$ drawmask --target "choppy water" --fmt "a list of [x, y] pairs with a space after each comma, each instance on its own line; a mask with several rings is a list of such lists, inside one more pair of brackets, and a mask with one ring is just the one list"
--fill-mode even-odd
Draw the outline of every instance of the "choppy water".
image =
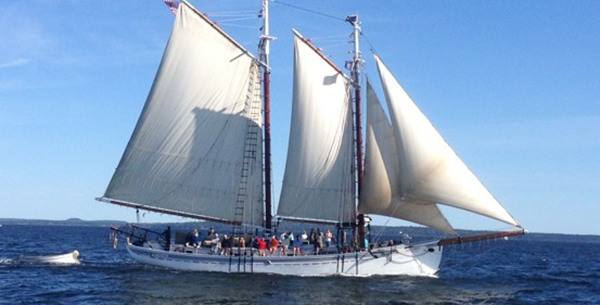
[[[266, 275], [226, 274], [173, 271], [140, 265], [131, 260], [122, 246], [112, 251], [108, 228], [80, 227], [6, 226], [0, 227], [0, 304], [402, 304], [600, 304], [600, 243], [577, 243], [540, 242], [524, 240], [499, 241], [447, 248], [438, 279], [389, 276], [361, 278], [336, 276], [319, 278]], [[19, 254], [49, 255], [69, 252], [76, 249], [81, 253], [82, 265], [65, 266], [17, 263]]]

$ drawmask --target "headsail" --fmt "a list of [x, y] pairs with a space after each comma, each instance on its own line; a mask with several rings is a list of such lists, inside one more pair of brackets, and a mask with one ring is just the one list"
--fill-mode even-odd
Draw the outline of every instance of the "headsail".
[[296, 32], [295, 41], [294, 81], [292, 117], [288, 154], [282, 190], [277, 215], [283, 217], [347, 222], [355, 220], [354, 191], [352, 169], [353, 164], [352, 151], [352, 117], [348, 82], [343, 74], [329, 62], [313, 47]]
[[[263, 225], [261, 124], [260, 79], [257, 65], [251, 55], [186, 2], [181, 1], [171, 35], [150, 93], [130, 141], [103, 198], [114, 203], [130, 203], [155, 210], [170, 212], [179, 212], [204, 218], [225, 221], [241, 221], [245, 223]], [[243, 174], [245, 179], [244, 208], [243, 220], [236, 217], [235, 209]], [[249, 170], [242, 174], [244, 161], [250, 162]], [[248, 158], [248, 145], [255, 147]]]
[[402, 200], [410, 202], [434, 202], [456, 207], [496, 219], [515, 226], [520, 226], [491, 194], [468, 168], [445, 141], [414, 103], [379, 58], [375, 54], [375, 58], [386, 97], [391, 117], [398, 159], [398, 165], [401, 170], [394, 195], [399, 195]]
[[367, 137], [365, 160], [365, 170], [358, 209], [358, 213], [370, 213], [403, 219], [424, 225], [449, 233], [454, 233], [453, 229], [444, 217], [434, 202], [419, 200], [408, 201], [402, 199], [400, 188], [400, 167], [393, 130], [369, 81], [367, 81]]

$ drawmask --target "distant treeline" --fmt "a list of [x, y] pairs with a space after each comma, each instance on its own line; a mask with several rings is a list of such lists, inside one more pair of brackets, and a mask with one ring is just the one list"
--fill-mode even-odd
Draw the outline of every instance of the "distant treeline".
[[[429, 228], [408, 226], [396, 227], [371, 226], [371, 235], [373, 240], [400, 239], [402, 234], [407, 234], [414, 242], [451, 237], [451, 236]], [[123, 221], [109, 220], [83, 220], [76, 218], [72, 218], [65, 220], [46, 220], [24, 219], [0, 218], [0, 224], [5, 225], [23, 225], [46, 226], [90, 226], [105, 227], [126, 225], [127, 223]], [[172, 230], [191, 230], [195, 228], [199, 229], [202, 235], [206, 234], [210, 227], [215, 227], [217, 231], [227, 234], [231, 230], [231, 226], [216, 223], [195, 221], [193, 222], [171, 223], [140, 223], [139, 226], [143, 227], [152, 228], [161, 233], [167, 226], [171, 226]], [[594, 243], [600, 243], [600, 235], [582, 235], [547, 233], [529, 233], [519, 238], [525, 241], [573, 242]], [[296, 235], [305, 231], [310, 232], [311, 229], [319, 229], [323, 232], [329, 228], [335, 234], [336, 228], [332, 226], [326, 226], [307, 223], [286, 222], [279, 225], [277, 234], [293, 231]], [[490, 233], [491, 231], [457, 230], [460, 236], [466, 236]]]
[[100, 220], [87, 221], [76, 218], [72, 218], [65, 220], [49, 220], [27, 219], [4, 218], [0, 218], [0, 224], [5, 225], [21, 225], [44, 226], [90, 226], [109, 227], [115, 225], [124, 225], [127, 223], [124, 221]]

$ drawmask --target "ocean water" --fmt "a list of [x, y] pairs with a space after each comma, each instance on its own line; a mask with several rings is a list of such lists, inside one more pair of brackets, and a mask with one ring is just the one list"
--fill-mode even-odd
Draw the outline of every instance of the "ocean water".
[[[0, 228], [0, 304], [313, 304], [600, 304], [600, 244], [579, 242], [544, 242], [522, 239], [446, 247], [439, 278], [420, 278], [397, 276], [353, 277], [342, 276], [322, 277], [302, 277], [267, 275], [227, 274], [174, 271], [137, 264], [128, 255], [122, 245], [115, 251], [109, 238], [110, 229], [101, 227], [53, 227], [5, 225]], [[81, 253], [81, 264], [69, 266], [19, 263], [17, 259], [20, 254], [46, 255], [70, 252], [76, 249]]]

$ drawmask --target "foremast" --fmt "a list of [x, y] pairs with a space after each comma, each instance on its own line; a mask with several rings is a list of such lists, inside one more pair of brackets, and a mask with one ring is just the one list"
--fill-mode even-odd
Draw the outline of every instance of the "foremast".
[[[351, 71], [352, 85], [354, 88], [354, 102], [355, 136], [356, 142], [355, 153], [356, 175], [357, 190], [356, 197], [358, 206], [358, 198], [360, 198], [362, 182], [364, 174], [363, 165], [363, 148], [362, 129], [361, 82], [360, 80], [361, 66], [363, 62], [361, 55], [359, 41], [359, 35], [361, 30], [358, 18], [358, 14], [347, 16], [346, 21], [353, 26], [353, 31], [352, 35], [353, 39], [353, 58], [351, 62]], [[361, 249], [365, 247], [365, 218], [364, 214], [357, 214], [357, 227], [358, 229], [356, 233], [358, 240], [358, 245]]]

